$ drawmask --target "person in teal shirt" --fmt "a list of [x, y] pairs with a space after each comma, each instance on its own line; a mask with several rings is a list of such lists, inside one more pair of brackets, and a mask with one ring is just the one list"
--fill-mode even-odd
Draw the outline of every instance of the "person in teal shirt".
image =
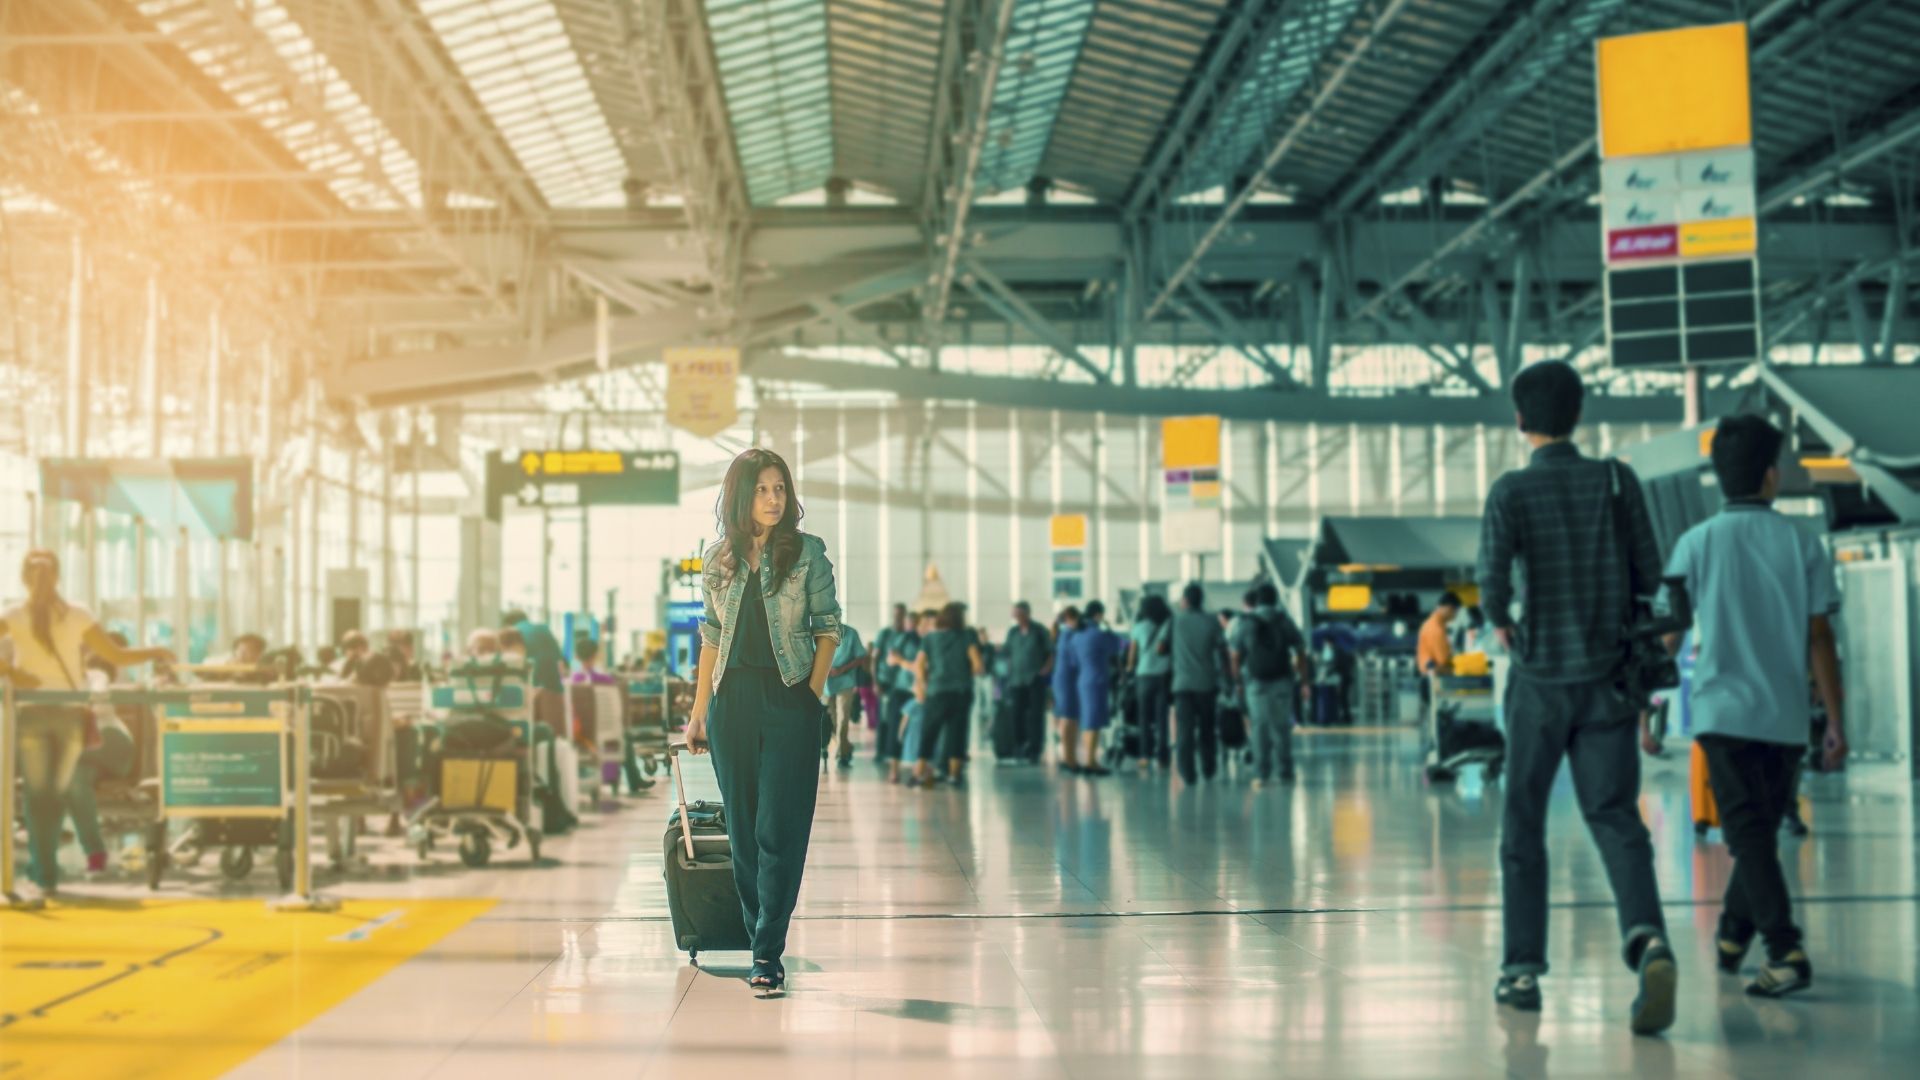
[[566, 706], [565, 702], [566, 664], [560, 645], [547, 625], [531, 621], [524, 612], [516, 610], [507, 613], [499, 640], [504, 652], [521, 652], [529, 668], [529, 679], [533, 688], [533, 712], [536, 723], [546, 724], [552, 732], [564, 732], [566, 728]]
[[840, 768], [850, 768], [854, 752], [851, 740], [857, 695], [857, 670], [867, 663], [867, 650], [857, 630], [843, 621], [841, 625], [841, 635], [833, 657], [826, 688], [830, 700], [837, 747], [837, 763]]

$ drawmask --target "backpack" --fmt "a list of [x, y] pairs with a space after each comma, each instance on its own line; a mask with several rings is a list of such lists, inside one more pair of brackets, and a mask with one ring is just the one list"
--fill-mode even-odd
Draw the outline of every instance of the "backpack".
[[1262, 682], [1272, 682], [1290, 678], [1293, 673], [1290, 650], [1283, 640], [1279, 621], [1287, 616], [1277, 612], [1269, 618], [1251, 612], [1245, 617], [1250, 621], [1251, 632], [1246, 664], [1247, 676]]

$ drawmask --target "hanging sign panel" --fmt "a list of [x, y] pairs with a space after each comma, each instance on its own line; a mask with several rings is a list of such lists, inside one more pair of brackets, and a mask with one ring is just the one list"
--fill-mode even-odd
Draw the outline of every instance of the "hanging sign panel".
[[579, 507], [621, 505], [678, 505], [680, 492], [680, 461], [676, 451], [556, 450], [501, 451], [492, 456], [488, 476], [488, 515], [497, 520], [504, 500], [511, 498], [524, 507]]
[[741, 355], [739, 347], [668, 347], [663, 354], [668, 371], [667, 404], [667, 423], [701, 437], [710, 438], [730, 428], [738, 419], [737, 394]]
[[1051, 517], [1049, 525], [1051, 590], [1053, 598], [1061, 600], [1078, 600], [1085, 594], [1084, 580], [1087, 554], [1088, 520], [1086, 514], [1056, 514]]
[[1162, 421], [1162, 501], [1161, 538], [1163, 551], [1168, 554], [1208, 554], [1218, 552], [1222, 545], [1221, 419], [1215, 416], [1169, 418]]
[[1614, 366], [1666, 367], [1753, 362], [1762, 347], [1756, 254], [1758, 237], [1745, 23], [1728, 24], [1602, 39], [1595, 46], [1601, 149], [1602, 230], [1607, 345]]

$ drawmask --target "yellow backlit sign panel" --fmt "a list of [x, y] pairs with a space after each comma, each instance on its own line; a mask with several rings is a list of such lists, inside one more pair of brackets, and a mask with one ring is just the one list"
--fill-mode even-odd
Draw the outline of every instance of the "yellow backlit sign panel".
[[1050, 540], [1052, 548], [1084, 548], [1087, 543], [1087, 516], [1083, 514], [1063, 514], [1051, 516], [1050, 524]]
[[1371, 587], [1363, 584], [1330, 585], [1327, 596], [1327, 609], [1333, 612], [1357, 612], [1366, 610], [1371, 605]]
[[1753, 217], [1721, 220], [1695, 221], [1684, 223], [1679, 230], [1679, 254], [1684, 257], [1744, 254], [1754, 253], [1757, 249], [1757, 225]]
[[1221, 419], [1215, 416], [1169, 418], [1162, 421], [1162, 448], [1164, 469], [1218, 468], [1221, 463]]
[[1747, 28], [1742, 22], [1599, 39], [1596, 57], [1601, 155], [1607, 158], [1658, 154], [1745, 145], [1751, 142]]

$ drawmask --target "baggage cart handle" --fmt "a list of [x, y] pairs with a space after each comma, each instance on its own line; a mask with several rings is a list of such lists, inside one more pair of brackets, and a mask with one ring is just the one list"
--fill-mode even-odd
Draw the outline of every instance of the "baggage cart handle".
[[670, 742], [667, 747], [667, 756], [674, 781], [679, 812], [679, 823], [682, 830], [683, 841], [687, 857], [690, 863], [695, 859], [695, 851], [691, 833], [691, 824], [680, 763], [680, 755], [688, 749], [684, 742]]

